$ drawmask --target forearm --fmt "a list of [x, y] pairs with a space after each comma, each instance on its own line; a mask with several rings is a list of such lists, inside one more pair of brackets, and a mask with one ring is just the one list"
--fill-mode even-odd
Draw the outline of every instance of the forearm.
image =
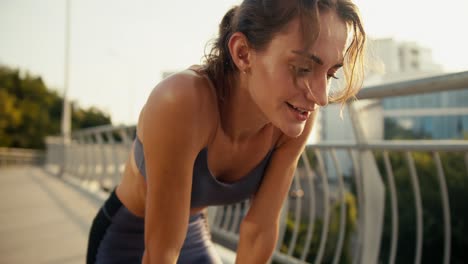
[[181, 224], [179, 230], [172, 229], [171, 226], [166, 226], [165, 228], [172, 231], [166, 233], [161, 231], [156, 233], [156, 232], [151, 235], [146, 233], [145, 246], [145, 250], [142, 263], [145, 264], [176, 264], [178, 258], [183, 245], [184, 240], [186, 236], [186, 232], [187, 228], [183, 227]]
[[178, 256], [178, 254], [173, 254], [176, 252], [172, 252], [172, 254], [168, 252], [164, 252], [163, 254], [149, 254], [149, 250], [145, 250], [142, 260], [142, 264], [151, 264], [155, 263], [168, 264], [176, 264]]
[[185, 224], [178, 224], [179, 228], [172, 228], [175, 227], [171, 225], [167, 225], [163, 228], [166, 231], [158, 230], [160, 232], [155, 232], [157, 228], [153, 225], [153, 233], [147, 232], [145, 240], [145, 251], [142, 264], [154, 264], [158, 263], [167, 264], [175, 264], [178, 258], [186, 235], [186, 231], [184, 232], [187, 228], [183, 227]]
[[267, 263], [273, 253], [275, 248], [278, 235], [278, 230], [277, 226], [273, 227], [263, 228], [259, 228], [249, 224], [245, 224], [240, 231], [240, 239], [238, 244], [236, 260], [236, 264]]

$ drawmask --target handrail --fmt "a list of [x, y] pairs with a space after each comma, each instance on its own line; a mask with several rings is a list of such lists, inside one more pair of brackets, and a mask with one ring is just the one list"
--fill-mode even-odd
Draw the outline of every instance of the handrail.
[[12, 148], [4, 148], [0, 147], [0, 166], [19, 165], [27, 165], [25, 164], [34, 165], [41, 165], [44, 159], [45, 155], [44, 151], [32, 149]]
[[403, 96], [421, 94], [436, 92], [458, 90], [468, 88], [468, 71], [442, 75], [420, 79], [372, 86], [365, 87], [355, 96], [359, 99], [378, 99], [399, 96]]
[[435, 141], [425, 140], [383, 140], [379, 141], [375, 140], [362, 145], [348, 142], [332, 141], [323, 142], [314, 144], [314, 146], [327, 149], [337, 148], [338, 149], [357, 149], [382, 150], [405, 151], [403, 150], [420, 151], [428, 151], [436, 149], [439, 151], [465, 151], [468, 147], [468, 141], [464, 140], [439, 140]]

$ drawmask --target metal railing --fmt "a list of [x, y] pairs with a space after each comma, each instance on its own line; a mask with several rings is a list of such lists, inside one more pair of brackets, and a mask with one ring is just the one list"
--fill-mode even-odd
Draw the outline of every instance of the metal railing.
[[0, 166], [27, 165], [42, 165], [44, 160], [45, 155], [44, 151], [36, 150], [32, 149], [10, 148], [0, 148]]
[[[365, 139], [360, 123], [359, 114], [351, 104], [349, 110], [353, 123], [356, 143], [324, 142], [308, 146], [302, 155], [289, 195], [282, 209], [279, 237], [272, 261], [278, 263], [402, 263], [398, 259], [399, 253], [408, 250], [401, 247], [403, 236], [409, 236], [401, 230], [408, 228], [407, 216], [409, 211], [413, 215], [412, 226], [414, 243], [410, 249], [413, 263], [422, 263], [425, 238], [431, 235], [425, 233], [425, 216], [433, 206], [425, 202], [426, 180], [436, 185], [436, 195], [439, 199], [442, 213], [443, 247], [434, 249], [441, 251], [441, 263], [450, 263], [452, 254], [452, 226], [454, 214], [450, 207], [450, 189], [447, 182], [454, 172], [451, 166], [459, 167], [456, 172], [463, 174], [466, 183], [468, 172], [468, 141], [454, 140], [369, 141]], [[74, 132], [72, 141], [64, 144], [62, 140], [50, 138], [48, 143], [47, 166], [78, 179], [86, 185], [109, 190], [119, 181], [135, 135], [135, 127], [119, 127], [105, 126]], [[385, 98], [398, 95], [421, 94], [428, 92], [468, 89], [468, 72], [367, 88], [357, 95], [362, 99]], [[239, 226], [249, 207], [249, 200], [233, 205], [209, 208], [210, 226], [214, 241], [235, 251], [238, 238]], [[404, 220], [404, 227], [400, 222]]]

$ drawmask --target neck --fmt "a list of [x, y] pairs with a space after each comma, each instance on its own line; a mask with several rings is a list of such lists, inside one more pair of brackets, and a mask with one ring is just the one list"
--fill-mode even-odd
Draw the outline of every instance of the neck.
[[224, 104], [222, 104], [220, 109], [221, 125], [227, 137], [233, 142], [240, 142], [251, 138], [259, 134], [263, 129], [267, 127], [270, 123], [252, 99], [244, 80], [240, 79], [237, 79], [232, 86]]

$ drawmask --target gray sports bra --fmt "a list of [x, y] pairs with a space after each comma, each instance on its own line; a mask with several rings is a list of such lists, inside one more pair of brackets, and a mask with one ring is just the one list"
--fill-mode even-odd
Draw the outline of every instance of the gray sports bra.
[[[203, 148], [196, 158], [194, 165], [193, 172], [191, 199], [191, 208], [201, 207], [215, 205], [224, 205], [239, 202], [248, 198], [258, 190], [264, 174], [265, 169], [269, 162], [273, 149], [269, 151], [265, 158], [250, 172], [239, 180], [232, 183], [225, 183], [218, 180], [209, 171], [207, 159], [207, 148]], [[146, 178], [146, 172], [143, 146], [139, 138], [136, 136], [134, 147], [134, 155], [137, 166], [141, 174]]]

